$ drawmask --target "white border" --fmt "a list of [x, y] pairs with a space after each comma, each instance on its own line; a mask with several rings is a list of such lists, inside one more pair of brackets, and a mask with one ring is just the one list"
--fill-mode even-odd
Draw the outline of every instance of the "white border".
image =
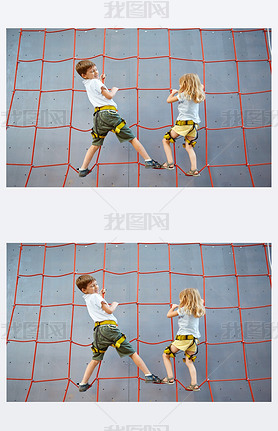
[[[169, 232], [165, 232], [165, 241], [176, 242], [184, 241], [207, 242], [273, 242], [274, 264], [277, 250], [277, 203], [277, 174], [273, 167], [273, 187], [269, 189], [213, 189], [185, 190], [177, 195], [177, 189], [141, 189], [137, 190], [111, 189], [92, 191], [77, 189], [5, 189], [5, 130], [1, 126], [1, 185], [0, 192], [2, 229], [0, 246], [1, 260], [1, 320], [4, 312], [6, 275], [5, 260], [7, 242], [87, 242], [93, 240], [99, 242], [119, 241], [134, 242], [140, 241], [153, 242], [159, 240], [160, 232], [122, 232], [114, 240], [110, 231], [104, 231], [103, 215], [110, 211], [107, 202], [131, 212], [142, 212], [142, 208], [157, 211], [161, 204], [172, 199], [172, 205], [168, 206], [171, 223]], [[249, 0], [230, 2], [200, 0], [194, 3], [181, 0], [171, 0], [170, 19], [135, 20], [103, 19], [105, 1], [79, 3], [62, 0], [58, 2], [51, 0], [43, 4], [36, 1], [15, 1], [2, 7], [0, 41], [2, 62], [1, 81], [1, 112], [5, 112], [5, 85], [3, 79], [5, 72], [5, 28], [30, 27], [88, 28], [95, 27], [230, 27], [236, 28], [259, 27], [273, 28], [272, 45], [277, 47], [277, 23], [275, 2], [267, 0], [263, 2]], [[162, 415], [173, 410], [173, 403], [103, 403], [97, 404], [77, 403], [5, 403], [5, 350], [1, 348], [1, 411], [2, 423], [12, 431], [21, 428], [30, 430], [62, 427], [72, 431], [81, 427], [91, 427], [99, 431], [112, 424], [111, 417], [120, 425], [133, 424], [158, 424]], [[270, 426], [276, 422], [277, 398], [276, 367], [273, 371], [273, 403], [192, 403], [179, 405], [169, 419], [169, 431], [191, 426], [218, 430], [251, 427], [256, 430]], [[273, 78], [274, 97], [272, 110], [277, 110], [277, 80]], [[273, 146], [277, 143], [277, 128], [273, 128]], [[273, 147], [273, 165], [276, 167], [277, 149]], [[273, 320], [278, 323], [276, 305], [273, 314]], [[277, 303], [277, 295], [274, 288], [273, 303]], [[272, 351], [277, 354], [276, 339]], [[82, 203], [86, 204], [86, 211], [81, 211]], [[276, 79], [276, 57], [273, 62]], [[188, 214], [193, 221], [188, 224]]]

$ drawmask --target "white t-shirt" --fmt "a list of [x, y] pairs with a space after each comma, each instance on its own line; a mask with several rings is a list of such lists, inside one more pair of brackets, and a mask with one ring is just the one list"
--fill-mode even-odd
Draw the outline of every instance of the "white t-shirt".
[[106, 320], [114, 320], [117, 324], [117, 320], [116, 318], [113, 314], [109, 314], [104, 311], [101, 307], [102, 302], [105, 302], [107, 305], [107, 301], [99, 294], [95, 293], [91, 294], [84, 294], [83, 297], [86, 303], [88, 311], [90, 316], [94, 321], [94, 322]]
[[190, 100], [189, 100], [185, 97], [184, 93], [180, 93], [177, 95], [178, 99], [178, 112], [179, 112], [177, 120], [179, 121], [192, 120], [196, 123], [199, 124], [201, 120], [200, 121], [199, 112], [199, 103], [195, 103], [194, 101]]
[[177, 335], [193, 335], [194, 337], [199, 339], [201, 335], [199, 331], [199, 318], [196, 318], [192, 315], [187, 313], [183, 308], [179, 309], [178, 310], [178, 316], [179, 314], [178, 321], [178, 330]]
[[112, 105], [116, 107], [117, 109], [117, 106], [113, 99], [107, 99], [106, 97], [101, 94], [101, 88], [103, 88], [104, 87], [107, 91], [107, 87], [98, 79], [84, 79], [83, 83], [86, 89], [87, 94], [90, 101], [95, 108], [107, 105]]

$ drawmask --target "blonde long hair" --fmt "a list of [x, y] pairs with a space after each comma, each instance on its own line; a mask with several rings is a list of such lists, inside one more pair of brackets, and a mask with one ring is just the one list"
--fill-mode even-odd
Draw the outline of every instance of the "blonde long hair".
[[202, 85], [198, 75], [194, 73], [187, 73], [189, 74], [185, 74], [180, 78], [179, 82], [180, 86], [179, 93], [184, 93], [185, 97], [189, 100], [191, 100], [195, 102], [195, 103], [199, 103], [205, 100], [205, 94], [203, 89], [203, 85]]
[[179, 309], [184, 308], [184, 310], [188, 313], [192, 315], [196, 318], [202, 317], [205, 313], [205, 308], [203, 304], [203, 299], [202, 299], [198, 290], [193, 288], [187, 288], [180, 292], [179, 297], [180, 300]]

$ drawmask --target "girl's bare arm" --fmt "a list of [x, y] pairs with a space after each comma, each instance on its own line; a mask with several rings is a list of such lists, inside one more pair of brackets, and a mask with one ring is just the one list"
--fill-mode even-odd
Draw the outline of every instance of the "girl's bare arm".
[[178, 101], [178, 97], [174, 95], [179, 92], [177, 91], [179, 90], [173, 89], [171, 93], [170, 94], [167, 99], [167, 103], [172, 103]]
[[172, 318], [173, 317], [178, 316], [178, 310], [175, 310], [179, 307], [178, 306], [177, 304], [173, 304], [169, 311], [168, 310], [167, 316], [168, 318]]

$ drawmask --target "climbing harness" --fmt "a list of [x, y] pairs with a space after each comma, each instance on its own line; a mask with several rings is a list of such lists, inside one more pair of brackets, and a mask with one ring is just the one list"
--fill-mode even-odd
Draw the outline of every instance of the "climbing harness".
[[173, 353], [171, 350], [171, 343], [169, 346], [165, 348], [164, 353], [173, 358], [176, 356], [176, 353]]
[[124, 334], [123, 334], [121, 338], [116, 341], [115, 344], [112, 344], [113, 347], [118, 348], [119, 348], [124, 341], [125, 341], [126, 337]]
[[[198, 347], [197, 340], [193, 335], [177, 335], [175, 338], [175, 340], [192, 340], [192, 342], [188, 348], [188, 350], [195, 344], [197, 349], [195, 353], [191, 355], [186, 352], [184, 352], [185, 356], [187, 357], [194, 362], [196, 359], [198, 351]], [[164, 353], [173, 358], [175, 358], [176, 354], [177, 353], [172, 352], [171, 349], [171, 343], [169, 346], [165, 348]], [[184, 363], [185, 362], [185, 358], [183, 358]]]
[[194, 139], [196, 140], [189, 140], [186, 136], [185, 138], [185, 142], [183, 145], [184, 149], [186, 147], [186, 143], [190, 144], [193, 148], [196, 144], [196, 142], [198, 138], [198, 132], [195, 121], [190, 120], [186, 120], [188, 121], [176, 121], [176, 123], [175, 124], [179, 126], [190, 125], [192, 125], [192, 127], [188, 134], [192, 132], [195, 128], [196, 133], [196, 137]]
[[[183, 121], [180, 120], [175, 122], [175, 125], [180, 126], [190, 125], [192, 126], [191, 130], [189, 130], [188, 134], [191, 133], [195, 128], [196, 132], [196, 136], [194, 139], [196, 140], [189, 140], [186, 136], [185, 139], [185, 143], [187, 143], [194, 147], [198, 138], [197, 122], [196, 124], [193, 120], [189, 120]], [[175, 143], [176, 138], [173, 138], [171, 135], [171, 130], [173, 129], [170, 129], [164, 136], [165, 139], [172, 143]], [[187, 144], [183, 144], [183, 147], [187, 146], [185, 145]]]
[[164, 136], [165, 139], [172, 143], [175, 143], [175, 139], [177, 138], [173, 138], [170, 134], [170, 133], [172, 129], [170, 129]]
[[97, 107], [95, 108], [94, 115], [98, 112], [104, 110], [113, 110], [117, 111], [117, 108], [115, 106], [111, 105], [104, 105], [106, 106]]
[[[110, 110], [117, 111], [116, 107], [112, 105], [106, 105], [104, 106], [95, 108], [94, 115], [96, 115], [95, 127], [96, 131], [92, 128], [91, 134], [94, 139], [104, 139], [106, 136], [108, 132], [107, 131], [104, 135], [100, 135], [98, 132], [97, 127], [97, 117], [99, 112], [105, 110]], [[126, 124], [125, 120], [121, 119], [121, 122], [113, 129], [111, 129], [112, 132], [118, 134], [125, 125]], [[110, 125], [104, 122], [102, 118], [102, 122], [107, 126], [110, 127]]]
[[[197, 349], [195, 353], [191, 355], [186, 352], [184, 352], [185, 356], [187, 357], [194, 362], [196, 359], [198, 351], [198, 347], [197, 340], [193, 335], [177, 335], [176, 338], [176, 340], [192, 340], [192, 342], [190, 346], [188, 348], [189, 351], [191, 346], [192, 347], [195, 343]], [[185, 362], [185, 358], [183, 358], [184, 363]]]
[[[108, 346], [103, 350], [99, 349], [98, 344], [98, 331], [100, 326], [105, 325], [113, 325], [118, 326], [116, 322], [112, 320], [103, 320], [105, 321], [95, 322], [95, 325], [94, 330], [96, 331], [95, 338], [95, 346], [93, 342], [91, 348], [94, 353], [105, 353], [107, 349], [110, 346]], [[121, 336], [114, 344], [112, 342], [110, 345], [115, 348], [118, 349], [124, 341], [125, 341], [126, 337], [123, 333]], [[102, 334], [101, 335], [102, 337], [108, 341], [111, 342], [111, 340], [110, 340]]]
[[94, 328], [95, 330], [98, 326], [105, 325], [113, 325], [118, 326], [116, 322], [112, 320], [103, 320], [105, 321], [95, 322], [95, 326]]
[[115, 129], [112, 130], [112, 132], [116, 133], [120, 133], [121, 129], [125, 126], [126, 123], [125, 120], [122, 120], [120, 124], [117, 125]]

